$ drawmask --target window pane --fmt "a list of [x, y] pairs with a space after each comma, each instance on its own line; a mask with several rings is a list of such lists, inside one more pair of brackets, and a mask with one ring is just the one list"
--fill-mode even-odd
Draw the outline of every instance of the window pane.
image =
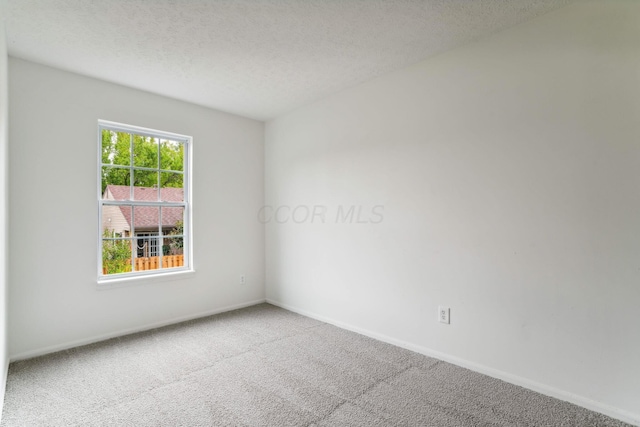
[[[160, 254], [160, 240], [157, 232], [151, 232], [145, 233], [141, 232], [136, 234], [135, 238], [136, 248], [135, 254], [136, 258], [157, 258]], [[136, 265], [136, 270], [145, 269], [141, 265]], [[154, 269], [159, 267], [157, 265], [151, 268], [148, 265], [146, 269]], [[157, 264], [160, 261], [156, 260], [151, 261]]]
[[[109, 167], [102, 167], [101, 173], [102, 181], [102, 196], [104, 199], [115, 200], [129, 200], [129, 194], [130, 170], [129, 168]], [[112, 188], [114, 186], [120, 186], [125, 188], [116, 189]], [[105, 193], [109, 185], [109, 193]]]
[[139, 135], [134, 135], [133, 149], [134, 153], [134, 166], [153, 168], [157, 169], [159, 165], [158, 160], [158, 139]]
[[184, 208], [180, 207], [161, 207], [163, 234], [166, 235], [184, 235], [183, 225], [184, 227]]
[[133, 206], [134, 216], [134, 234], [137, 235], [140, 233], [159, 233], [159, 213], [160, 209], [159, 207], [145, 206]]
[[158, 181], [158, 172], [154, 171], [140, 170], [134, 170], [134, 200], [153, 201], [158, 201], [158, 189], [157, 185]]
[[102, 238], [129, 237], [131, 236], [131, 212], [132, 210], [131, 206], [122, 206], [104, 205], [102, 208]]
[[103, 164], [111, 164], [112, 159], [111, 158], [112, 154], [112, 150], [114, 146], [113, 140], [115, 137], [115, 132], [109, 130], [103, 129], [101, 136], [101, 144], [102, 160], [101, 160]]
[[102, 239], [102, 268], [103, 274], [108, 275], [130, 272], [132, 271], [131, 260], [131, 239], [122, 239], [110, 240]]
[[161, 201], [170, 201], [179, 202], [184, 201], [183, 180], [183, 174], [179, 173], [161, 172]]
[[166, 238], [165, 236], [163, 243], [163, 254], [164, 254], [162, 263], [164, 268], [175, 268], [184, 266], [184, 251], [183, 247], [184, 243], [184, 239], [181, 237]]
[[130, 165], [130, 134], [126, 133], [107, 130], [102, 130], [102, 163], [106, 164], [128, 166]]
[[136, 271], [155, 270], [159, 268], [161, 249], [161, 243], [159, 239], [159, 215], [160, 207], [136, 206], [133, 208], [135, 221], [134, 234], [135, 237], [134, 242], [134, 267]]
[[184, 161], [184, 143], [167, 140], [161, 140], [160, 157], [160, 169], [178, 171], [183, 171]]
[[163, 233], [165, 236], [163, 240], [163, 268], [174, 268], [184, 266], [184, 252], [183, 248], [184, 244], [184, 208], [180, 207], [162, 207], [163, 229]]
[[160, 183], [163, 188], [167, 187], [176, 188], [183, 188], [183, 174], [181, 173], [165, 172], [161, 172], [160, 177]]
[[164, 255], [182, 255], [184, 252], [183, 248], [184, 242], [184, 237], [165, 237], [163, 244], [163, 251]]

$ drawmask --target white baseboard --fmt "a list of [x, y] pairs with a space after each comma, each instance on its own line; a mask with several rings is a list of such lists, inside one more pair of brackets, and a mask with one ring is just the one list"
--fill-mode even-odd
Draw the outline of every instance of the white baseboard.
[[161, 321], [142, 326], [118, 331], [55, 345], [28, 351], [13, 355], [9, 358], [11, 362], [40, 356], [51, 353], [98, 342], [117, 337], [145, 331], [165, 326], [212, 315], [230, 311], [255, 305], [266, 302], [265, 298], [206, 311]]
[[470, 361], [433, 350], [429, 348], [414, 344], [339, 321], [287, 304], [267, 298], [268, 303], [305, 316], [388, 343], [431, 357], [439, 359], [467, 369], [523, 387], [548, 396], [559, 399], [634, 425], [640, 426], [640, 414], [636, 414], [605, 404], [547, 385]]

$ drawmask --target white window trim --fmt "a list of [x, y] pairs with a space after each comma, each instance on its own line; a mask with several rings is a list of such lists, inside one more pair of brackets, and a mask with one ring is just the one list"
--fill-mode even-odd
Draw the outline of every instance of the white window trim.
[[[128, 281], [149, 278], [169, 277], [194, 272], [193, 263], [192, 218], [193, 203], [192, 198], [192, 146], [193, 138], [190, 136], [103, 120], [98, 120], [97, 143], [98, 148], [97, 159], [97, 192], [98, 218], [97, 227], [98, 231], [97, 258], [97, 281], [99, 285], [122, 284]], [[103, 274], [102, 255], [103, 226], [102, 221], [102, 206], [109, 205], [134, 204], [139, 206], [148, 205], [168, 207], [183, 205], [169, 202], [119, 201], [107, 201], [102, 199], [102, 133], [103, 129], [129, 133], [163, 139], [184, 142], [183, 174], [184, 215], [183, 242], [184, 260], [184, 266], [175, 268], [141, 271], [107, 275]], [[132, 234], [131, 238], [136, 239]]]

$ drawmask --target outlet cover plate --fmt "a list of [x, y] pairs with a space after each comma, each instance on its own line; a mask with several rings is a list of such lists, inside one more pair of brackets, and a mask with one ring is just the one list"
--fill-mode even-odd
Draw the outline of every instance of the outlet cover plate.
[[450, 324], [450, 309], [449, 307], [439, 306], [438, 309], [438, 322], [446, 324]]

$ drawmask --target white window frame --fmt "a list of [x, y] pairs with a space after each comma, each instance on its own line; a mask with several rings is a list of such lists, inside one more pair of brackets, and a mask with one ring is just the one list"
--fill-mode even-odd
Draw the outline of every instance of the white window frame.
[[[193, 271], [192, 240], [192, 203], [191, 186], [192, 144], [193, 140], [190, 136], [103, 120], [98, 120], [98, 134], [97, 138], [98, 146], [97, 188], [98, 196], [98, 243], [97, 247], [98, 275], [98, 283], [102, 284], [140, 278], [164, 276]], [[121, 200], [104, 200], [102, 192], [102, 167], [110, 165], [102, 163], [102, 134], [103, 130], [128, 133], [184, 143], [183, 170], [183, 186], [184, 202]], [[103, 206], [122, 206], [183, 207], [183, 244], [184, 266], [166, 269], [160, 268], [154, 270], [136, 271], [114, 274], [103, 274], [102, 254], [103, 244]], [[164, 238], [160, 217], [159, 226], [159, 236], [160, 241]], [[138, 240], [132, 232], [130, 237], [134, 243]], [[133, 171], [135, 167], [132, 162], [128, 167]], [[158, 165], [158, 172], [165, 171]], [[136, 256], [132, 248], [132, 259]], [[162, 255], [159, 260], [162, 264]], [[132, 222], [136, 219], [132, 218]]]

